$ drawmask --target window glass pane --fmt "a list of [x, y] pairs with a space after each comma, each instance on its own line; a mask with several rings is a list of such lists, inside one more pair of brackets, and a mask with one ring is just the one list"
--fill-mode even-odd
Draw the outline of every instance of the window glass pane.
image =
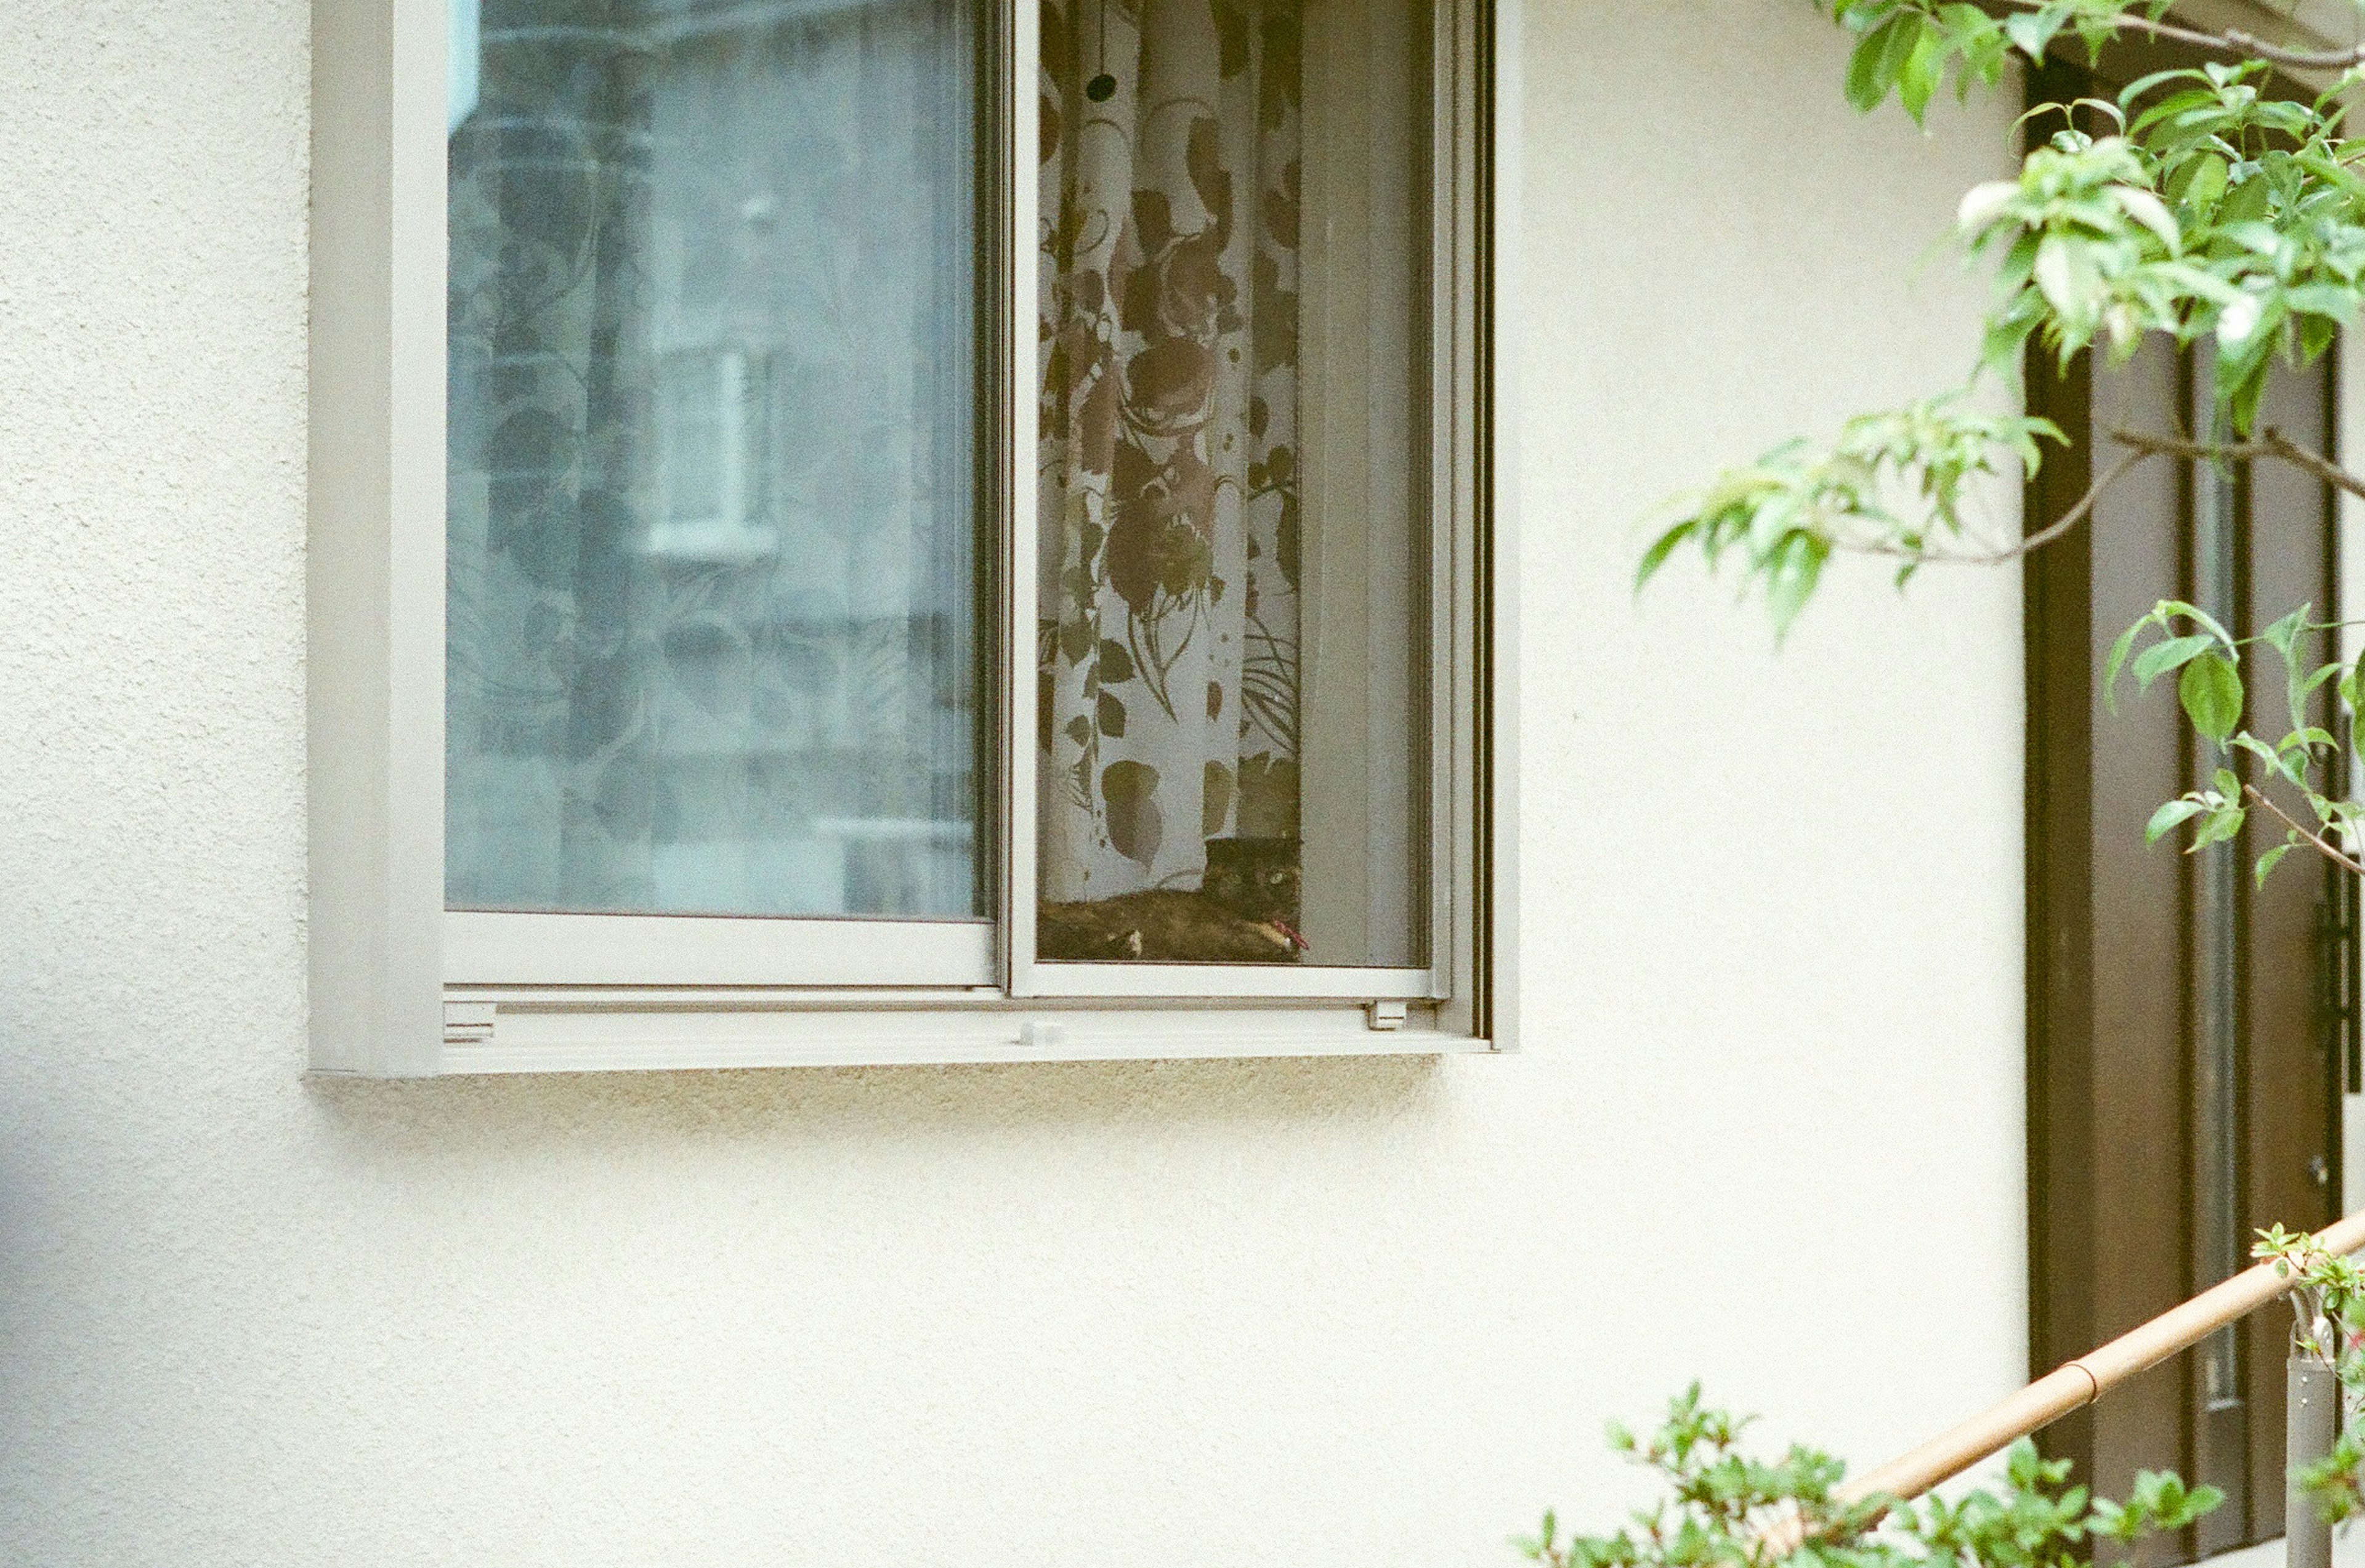
[[974, 43], [955, 0], [463, 0], [454, 6], [450, 209], [448, 902], [463, 908], [963, 918], [981, 915], [978, 732]]
[[1050, 960], [1391, 965], [1420, 964], [1426, 630], [1425, 159], [1426, 17], [1403, 0], [1058, 0], [1043, 13], [1040, 298], [1040, 957]]

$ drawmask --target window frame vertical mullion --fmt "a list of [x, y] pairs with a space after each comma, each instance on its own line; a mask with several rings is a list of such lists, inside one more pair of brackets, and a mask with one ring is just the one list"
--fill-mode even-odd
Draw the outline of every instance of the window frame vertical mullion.
[[991, 137], [995, 151], [1000, 209], [994, 216], [1000, 303], [987, 345], [1000, 371], [1000, 395], [993, 401], [992, 440], [1004, 476], [997, 495], [1000, 512], [1001, 701], [998, 754], [1002, 816], [1000, 924], [1003, 985], [1011, 997], [1041, 995], [1037, 974], [1037, 796], [1036, 641], [1038, 610], [1037, 345], [1032, 326], [1037, 314], [1038, 109], [1035, 64], [1039, 58], [1040, 11], [1032, 0], [994, 0], [992, 53], [999, 80]]
[[1482, 0], [1430, 0], [1430, 232], [1429, 421], [1430, 431], [1430, 640], [1429, 823], [1430, 964], [1441, 997], [1468, 1011], [1474, 997], [1478, 858], [1486, 848], [1478, 826], [1475, 767], [1478, 757], [1478, 648], [1488, 631], [1475, 622], [1482, 521], [1474, 478], [1485, 433], [1478, 426], [1478, 366], [1475, 362], [1478, 231], [1474, 188], [1482, 171], [1474, 116], [1483, 82], [1474, 24]]

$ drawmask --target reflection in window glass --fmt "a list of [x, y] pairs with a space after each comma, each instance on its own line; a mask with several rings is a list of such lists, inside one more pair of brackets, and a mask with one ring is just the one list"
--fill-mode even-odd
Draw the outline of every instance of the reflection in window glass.
[[968, 918], [979, 915], [973, 300], [974, 52], [954, 0], [479, 0], [454, 11], [455, 45], [472, 44], [474, 70], [454, 70], [450, 203], [448, 902], [465, 908]]
[[1401, 0], [1055, 0], [1044, 10], [1040, 236], [1040, 957], [1063, 960], [1418, 965], [1416, 827], [1428, 741], [1419, 723], [1424, 530], [1416, 498], [1423, 442], [1421, 256], [1429, 234], [1418, 186], [1423, 19]]

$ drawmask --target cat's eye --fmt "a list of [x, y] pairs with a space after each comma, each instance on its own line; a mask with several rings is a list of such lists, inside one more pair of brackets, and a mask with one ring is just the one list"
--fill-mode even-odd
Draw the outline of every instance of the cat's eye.
[[[1285, 1000], [1288, 1014], [1239, 1014], [1239, 1040], [1352, 1026], [1470, 1040], [1487, 1034], [1496, 751], [1491, 473], [1490, 23], [1485, 0], [867, 0], [820, 8], [658, 0], [400, 0], [393, 46], [364, 26], [324, 25], [316, 262], [319, 521], [318, 600], [393, 608], [342, 617], [359, 651], [316, 660], [315, 734], [342, 798], [387, 803], [315, 840], [323, 1058], [492, 1062], [521, 1041], [611, 1039], [636, 1009], [790, 1042], [979, 1038], [1060, 1054], [1087, 1014], [1022, 1016], [1034, 999], [1181, 1007], [1170, 1026]], [[445, 1007], [442, 1052], [384, 1044], [397, 994]], [[353, 342], [382, 340], [397, 371], [393, 405], [374, 401]], [[352, 159], [391, 122], [398, 195]], [[383, 710], [440, 745], [389, 745], [366, 717]], [[395, 490], [339, 454], [399, 452]]]

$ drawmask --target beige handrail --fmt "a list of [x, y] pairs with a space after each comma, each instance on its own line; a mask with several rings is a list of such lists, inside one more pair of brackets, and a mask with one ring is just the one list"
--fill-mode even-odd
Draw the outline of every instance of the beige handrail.
[[[2102, 1393], [2162, 1361], [2291, 1291], [2294, 1282], [2277, 1263], [2269, 1260], [2228, 1279], [2098, 1349], [2067, 1363], [1978, 1415], [1839, 1488], [1839, 1496], [1851, 1502], [1883, 1494], [1908, 1500], [1957, 1474], [2023, 1437], [2096, 1400]], [[2365, 1211], [2317, 1232], [2316, 1240], [2326, 1252], [2338, 1256], [2365, 1249]]]

